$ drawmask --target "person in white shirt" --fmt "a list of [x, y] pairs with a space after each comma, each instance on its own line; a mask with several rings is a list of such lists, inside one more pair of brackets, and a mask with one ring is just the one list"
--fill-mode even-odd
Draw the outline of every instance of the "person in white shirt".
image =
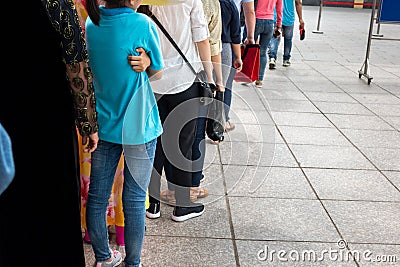
[[[204, 211], [204, 205], [199, 203], [192, 203], [190, 199], [190, 188], [192, 184], [192, 175], [194, 171], [192, 167], [192, 146], [195, 137], [196, 123], [200, 106], [200, 85], [195, 80], [195, 76], [178, 52], [160, 29], [158, 28], [160, 38], [161, 48], [165, 66], [162, 78], [156, 81], [152, 81], [152, 87], [157, 99], [157, 104], [164, 132], [158, 140], [155, 155], [152, 175], [149, 187], [149, 201], [150, 205], [146, 213], [147, 217], [153, 219], [160, 217], [160, 196], [161, 176], [164, 165], [167, 161], [171, 163], [172, 171], [172, 181], [169, 181], [175, 190], [176, 205], [173, 211], [172, 220], [180, 222], [201, 215]], [[214, 84], [209, 39], [210, 35], [203, 8], [202, 2], [197, 0], [187, 0], [183, 3], [169, 6], [149, 6], [150, 10], [161, 23], [197, 72], [204, 69], [208, 77], [208, 82]]]

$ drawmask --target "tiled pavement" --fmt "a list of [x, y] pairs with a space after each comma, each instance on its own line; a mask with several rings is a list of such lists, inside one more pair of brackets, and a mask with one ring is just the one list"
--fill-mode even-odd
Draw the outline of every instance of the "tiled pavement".
[[[276, 70], [266, 70], [263, 89], [235, 83], [232, 110], [232, 121], [236, 123], [236, 129], [228, 134], [225, 141], [217, 146], [208, 143], [204, 186], [210, 189], [210, 196], [204, 199], [206, 210], [202, 216], [182, 223], [173, 222], [170, 218], [172, 207], [162, 205], [160, 220], [148, 220], [142, 260], [144, 266], [345, 266], [400, 266], [400, 41], [371, 40], [370, 73], [373, 78], [370, 86], [364, 77], [359, 78], [358, 73], [365, 59], [371, 10], [330, 7], [324, 7], [320, 27], [323, 34], [311, 33], [317, 27], [318, 7], [304, 5], [303, 10], [306, 26], [306, 40], [300, 41], [295, 31], [291, 67], [282, 67], [281, 46]], [[400, 24], [383, 24], [379, 32], [389, 38], [400, 38]], [[92, 266], [94, 258], [90, 245], [85, 244], [88, 266]], [[111, 244], [115, 247], [115, 237], [111, 234]]]

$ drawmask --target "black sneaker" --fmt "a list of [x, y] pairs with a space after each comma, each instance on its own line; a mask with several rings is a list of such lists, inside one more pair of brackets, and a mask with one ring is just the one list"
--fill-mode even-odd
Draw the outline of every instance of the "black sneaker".
[[205, 209], [203, 204], [196, 203], [192, 203], [194, 204], [188, 207], [182, 207], [176, 206], [173, 211], [173, 213], [171, 217], [171, 219], [177, 222], [182, 222], [189, 219], [196, 217], [197, 217], [203, 214]]
[[149, 207], [150, 208], [146, 209], [146, 217], [151, 219], [155, 219], [160, 217], [160, 203], [150, 203]]

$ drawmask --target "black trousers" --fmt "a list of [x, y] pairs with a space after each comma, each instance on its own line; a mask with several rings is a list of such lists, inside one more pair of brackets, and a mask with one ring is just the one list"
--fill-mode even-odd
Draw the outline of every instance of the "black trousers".
[[192, 165], [192, 145], [195, 139], [196, 125], [200, 104], [199, 99], [200, 85], [194, 82], [189, 88], [182, 92], [175, 94], [156, 95], [157, 99], [157, 104], [161, 121], [163, 125], [163, 134], [158, 138], [157, 143], [152, 174], [149, 187], [149, 199], [150, 203], [158, 203], [160, 199], [161, 176], [164, 166], [167, 161], [171, 164], [172, 170], [172, 176], [169, 182], [171, 183], [170, 188], [175, 189], [176, 206], [186, 206], [191, 204], [190, 199], [190, 188], [192, 184], [192, 176], [193, 172]]

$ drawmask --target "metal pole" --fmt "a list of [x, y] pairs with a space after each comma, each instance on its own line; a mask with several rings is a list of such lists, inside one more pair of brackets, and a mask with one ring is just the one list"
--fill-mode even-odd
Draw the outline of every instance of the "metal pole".
[[368, 83], [369, 85], [372, 79], [372, 78], [369, 74], [369, 59], [371, 40], [373, 28], [373, 25], [375, 18], [376, 0], [373, 0], [373, 5], [371, 15], [370, 26], [368, 38], [366, 54], [365, 60], [361, 68], [358, 72], [359, 72], [359, 77], [360, 79], [363, 74], [368, 79]]
[[383, 37], [383, 34], [380, 34], [380, 23], [378, 22], [376, 23], [378, 24], [376, 34], [373, 34], [373, 36], [379, 37]]
[[319, 30], [320, 28], [320, 23], [322, 11], [323, 4], [323, 0], [320, 1], [319, 13], [317, 25], [317, 29], [313, 31], [312, 32], [312, 33], [323, 34], [323, 32]]

